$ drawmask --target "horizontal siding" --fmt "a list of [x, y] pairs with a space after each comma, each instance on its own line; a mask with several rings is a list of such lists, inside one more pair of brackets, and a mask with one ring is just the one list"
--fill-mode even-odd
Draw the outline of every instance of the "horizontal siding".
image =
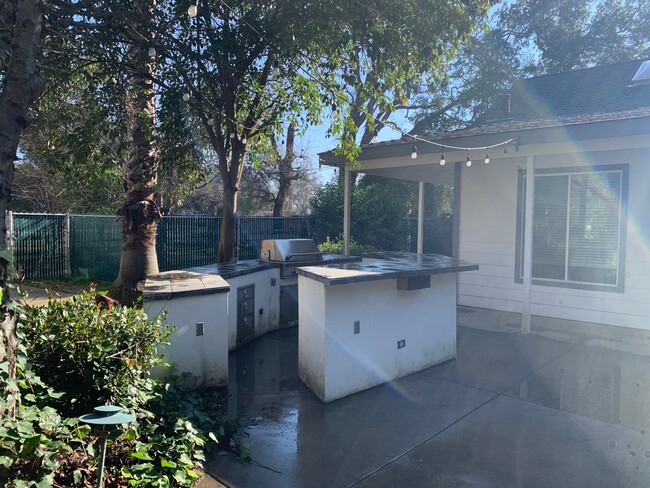
[[[460, 274], [458, 280], [459, 304], [520, 313], [524, 286], [514, 281], [516, 236], [517, 168], [513, 163], [479, 168], [462, 168], [459, 240], [459, 258], [479, 265], [479, 270]], [[650, 176], [650, 150], [632, 157], [624, 152], [618, 153], [603, 153], [600, 159], [598, 153], [590, 153], [589, 161], [613, 163], [629, 163], [628, 228], [626, 239], [625, 288], [623, 293], [533, 285], [531, 293], [531, 310], [534, 315], [638, 328], [650, 331], [650, 192], [647, 187]], [[558, 157], [537, 166], [556, 167], [575, 164], [575, 159]], [[490, 191], [496, 187], [500, 191]]]
[[459, 275], [459, 284], [466, 285], [471, 285], [485, 287], [493, 287], [503, 289], [510, 289], [521, 290], [523, 285], [514, 282], [514, 279], [510, 276], [508, 277], [494, 276], [479, 274], [477, 270], [472, 272], [464, 272]]
[[471, 296], [481, 296], [486, 298], [490, 298], [521, 302], [522, 298], [522, 290], [517, 290], [509, 288], [503, 288], [463, 284], [459, 284], [458, 289], [459, 294]]
[[483, 297], [466, 295], [459, 295], [458, 300], [459, 305], [495, 310], [518, 313], [521, 313], [521, 302], [517, 301], [511, 301], [500, 299], [491, 299]]
[[515, 247], [514, 244], [506, 243], [473, 242], [465, 240], [460, 244], [460, 253], [483, 253], [503, 255], [508, 256], [514, 256]]
[[646, 316], [636, 316], [627, 314], [589, 310], [585, 309], [549, 306], [537, 304], [531, 304], [531, 314], [540, 316], [595, 323], [600, 324], [610, 325], [635, 328], [645, 330], [650, 330], [650, 322]]

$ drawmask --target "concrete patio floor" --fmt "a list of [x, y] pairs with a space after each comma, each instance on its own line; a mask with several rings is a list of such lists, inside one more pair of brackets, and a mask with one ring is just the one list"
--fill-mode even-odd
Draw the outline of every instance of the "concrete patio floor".
[[520, 335], [517, 315], [462, 307], [459, 311], [457, 359], [328, 404], [322, 404], [297, 378], [297, 328], [271, 333], [231, 354], [229, 415], [239, 417], [249, 434], [251, 462], [240, 463], [229, 457], [209, 458], [207, 471], [229, 487], [597, 487], [650, 487], [650, 334], [539, 318], [533, 323], [534, 334]]

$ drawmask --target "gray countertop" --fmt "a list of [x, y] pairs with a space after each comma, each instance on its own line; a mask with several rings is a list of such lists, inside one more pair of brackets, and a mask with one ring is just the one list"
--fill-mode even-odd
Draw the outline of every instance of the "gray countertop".
[[298, 274], [321, 282], [328, 285], [336, 285], [369, 281], [403, 278], [478, 270], [478, 265], [441, 255], [420, 255], [412, 253], [388, 252], [364, 255], [364, 261], [351, 263], [301, 267], [297, 269]]
[[174, 298], [221, 293], [226, 293], [230, 291], [230, 286], [222, 277], [212, 274], [207, 274], [194, 271], [185, 270], [183, 271], [168, 271], [149, 276], [146, 281], [143, 293], [143, 301], [167, 300]]
[[[268, 262], [253, 260], [243, 260], [234, 262], [214, 264], [177, 271], [168, 271], [149, 276], [146, 282], [143, 297], [143, 301], [168, 300], [172, 298], [228, 292], [231, 286], [225, 281], [236, 277], [274, 268], [280, 267], [283, 263]], [[346, 257], [339, 255], [323, 255], [322, 264], [327, 264], [357, 261], [361, 261], [361, 257]], [[297, 266], [299, 263], [289, 263]]]

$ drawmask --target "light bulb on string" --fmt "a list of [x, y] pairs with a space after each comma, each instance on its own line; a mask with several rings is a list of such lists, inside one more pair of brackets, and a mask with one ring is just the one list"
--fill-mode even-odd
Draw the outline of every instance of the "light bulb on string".
[[209, 126], [213, 126], [214, 125], [214, 121], [211, 117], [210, 119], [208, 119], [207, 123]]
[[441, 154], [440, 161], [440, 165], [443, 166], [447, 163], [446, 162], [444, 151], [444, 147], [443, 149], [443, 152]]
[[183, 101], [188, 102], [190, 102], [189, 101], [191, 97], [189, 93], [188, 92], [184, 92], [182, 96]]
[[331, 115], [332, 113], [332, 118], [337, 118], [338, 116], [338, 112], [337, 105], [335, 104], [332, 105], [332, 110]]
[[148, 54], [150, 58], [155, 58], [156, 54], [156, 50], [154, 46], [150, 46], [148, 50]]
[[371, 140], [371, 143], [375, 144], [379, 142], [378, 137], [378, 133], [375, 131]]
[[490, 163], [490, 158], [489, 153], [487, 153], [484, 161], [486, 165]]
[[246, 145], [248, 141], [247, 140], [246, 136], [243, 136], [242, 140], [241, 141], [243, 145]]
[[273, 63], [273, 67], [271, 72], [271, 76], [272, 78], [276, 78], [280, 76], [281, 72], [280, 70], [279, 63], [276, 59]]
[[235, 133], [233, 132], [231, 132], [229, 137], [231, 138], [229, 139], [234, 139], [235, 137]]
[[190, 5], [187, 12], [189, 17], [192, 18], [196, 17], [198, 12], [198, 8], [197, 4], [193, 4], [195, 3], [191, 4]]
[[412, 160], [413, 159], [416, 159], [418, 156], [417, 149], [416, 145], [414, 145], [410, 156]]
[[466, 166], [469, 167], [472, 165], [471, 157], [470, 156], [469, 149], [467, 149], [467, 153]]

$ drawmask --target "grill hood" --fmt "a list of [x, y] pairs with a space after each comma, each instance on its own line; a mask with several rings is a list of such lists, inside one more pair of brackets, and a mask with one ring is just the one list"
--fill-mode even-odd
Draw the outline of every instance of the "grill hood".
[[275, 239], [273, 240], [262, 240], [260, 247], [260, 260], [283, 263], [297, 263], [307, 261], [321, 261], [323, 257], [316, 244], [312, 239]]

